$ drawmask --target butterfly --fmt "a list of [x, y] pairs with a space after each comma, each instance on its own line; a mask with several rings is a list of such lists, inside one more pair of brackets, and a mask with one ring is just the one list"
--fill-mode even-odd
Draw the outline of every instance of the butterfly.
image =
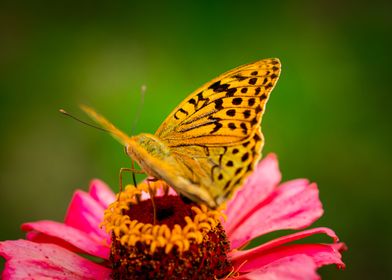
[[174, 109], [154, 134], [143, 133], [135, 136], [128, 136], [91, 108], [82, 105], [84, 111], [125, 146], [126, 153], [135, 161], [147, 175], [164, 181], [179, 193], [195, 202], [205, 204], [211, 208], [216, 208], [225, 202], [242, 183], [247, 176], [253, 171], [255, 165], [260, 158], [264, 140], [261, 130], [261, 120], [270, 94], [279, 78], [281, 67], [279, 59], [274, 58], [261, 60], [235, 68], [221, 75], [202, 86], [191, 94]]

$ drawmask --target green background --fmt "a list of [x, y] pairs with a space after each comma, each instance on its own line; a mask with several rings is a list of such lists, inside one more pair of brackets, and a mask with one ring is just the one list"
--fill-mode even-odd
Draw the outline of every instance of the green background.
[[[391, 40], [392, 36], [391, 5], [381, 1], [372, 1], [365, 5], [355, 1], [188, 1], [152, 3], [148, 1], [103, 4], [93, 1], [63, 4], [33, 0], [30, 4], [13, 1], [0, 7], [0, 117], [1, 123], [0, 152], [0, 240], [21, 238], [20, 224], [27, 221], [46, 219], [62, 220], [75, 188], [87, 189], [89, 180], [96, 177], [101, 178], [117, 190], [119, 168], [129, 166], [130, 160], [124, 155], [123, 148], [109, 136], [65, 118], [56, 111], [63, 108], [85, 119], [77, 105], [81, 103], [91, 105], [127, 132], [131, 132], [138, 110], [142, 112], [133, 133], [154, 132], [175, 106], [197, 87], [225, 71], [242, 64], [269, 57], [280, 57], [283, 67], [281, 78], [271, 97], [263, 123], [266, 145], [263, 153], [275, 152], [279, 158], [284, 180], [305, 177], [318, 183], [325, 214], [314, 226], [328, 226], [335, 230], [350, 249], [343, 255], [348, 269], [340, 272], [332, 266], [320, 269], [320, 273], [327, 279], [385, 279], [392, 276], [388, 266], [392, 263], [391, 244], [391, 147]], [[140, 105], [140, 89], [141, 85], [148, 85], [144, 104]]]

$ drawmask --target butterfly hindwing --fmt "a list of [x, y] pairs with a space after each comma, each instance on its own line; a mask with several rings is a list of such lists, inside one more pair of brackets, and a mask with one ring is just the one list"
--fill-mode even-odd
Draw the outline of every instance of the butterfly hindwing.
[[263, 144], [263, 138], [260, 129], [248, 140], [240, 144], [228, 146], [190, 146], [174, 147], [172, 151], [182, 169], [185, 170], [188, 177], [193, 184], [198, 186], [207, 190], [217, 205], [226, 200], [230, 197], [236, 188], [242, 184], [244, 179], [253, 171], [255, 164], [260, 157]]

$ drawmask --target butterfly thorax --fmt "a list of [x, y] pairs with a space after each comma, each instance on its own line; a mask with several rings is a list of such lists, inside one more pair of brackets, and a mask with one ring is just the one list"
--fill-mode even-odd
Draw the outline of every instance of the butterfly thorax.
[[149, 134], [139, 134], [139, 135], [131, 137], [126, 146], [126, 150], [128, 155], [137, 162], [144, 171], [149, 175], [155, 177], [159, 177], [155, 170], [151, 167], [158, 163], [163, 161], [169, 163], [174, 160], [170, 154], [170, 149], [161, 141], [153, 135]]
[[138, 145], [151, 155], [155, 157], [163, 159], [168, 156], [170, 155], [170, 149], [160, 140], [155, 136], [150, 134], [142, 134], [132, 137]]

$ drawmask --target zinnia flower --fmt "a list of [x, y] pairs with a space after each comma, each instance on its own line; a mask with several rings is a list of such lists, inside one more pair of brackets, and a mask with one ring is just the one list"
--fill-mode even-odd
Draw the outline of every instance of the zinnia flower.
[[[340, 268], [344, 268], [340, 253], [346, 246], [339, 242], [336, 234], [328, 228], [316, 228], [298, 232], [272, 240], [255, 248], [243, 250], [244, 246], [254, 238], [270, 232], [286, 229], [298, 230], [307, 227], [321, 216], [323, 212], [316, 185], [304, 179], [293, 180], [279, 185], [281, 177], [276, 157], [269, 154], [258, 166], [242, 187], [228, 203], [224, 213], [184, 201], [162, 182], [142, 183], [137, 188], [129, 187], [116, 199], [114, 193], [100, 180], [92, 180], [89, 192], [76, 191], [68, 209], [64, 223], [45, 220], [23, 224], [21, 229], [27, 232], [25, 240], [6, 241], [0, 242], [0, 253], [6, 260], [3, 279], [109, 279], [113, 278], [198, 279], [230, 278], [241, 279], [319, 279], [316, 268], [333, 263]], [[294, 242], [316, 234], [323, 234], [332, 238], [332, 244], [308, 244]], [[156, 210], [154, 215], [152, 203]], [[153, 190], [154, 198], [150, 199]]]

